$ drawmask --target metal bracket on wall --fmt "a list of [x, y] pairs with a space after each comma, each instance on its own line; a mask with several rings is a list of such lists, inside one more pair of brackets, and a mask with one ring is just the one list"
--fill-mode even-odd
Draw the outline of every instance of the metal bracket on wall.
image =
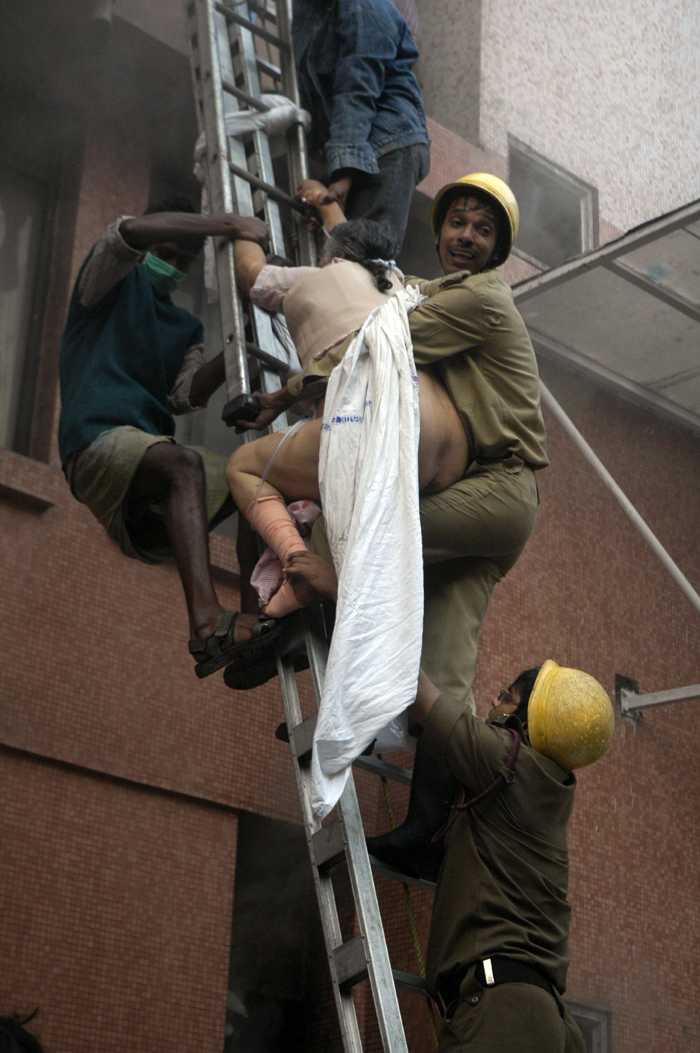
[[615, 695], [621, 716], [638, 724], [642, 721], [642, 710], [655, 706], [690, 700], [700, 699], [700, 684], [697, 684], [639, 695], [639, 683], [619, 674], [615, 676]]

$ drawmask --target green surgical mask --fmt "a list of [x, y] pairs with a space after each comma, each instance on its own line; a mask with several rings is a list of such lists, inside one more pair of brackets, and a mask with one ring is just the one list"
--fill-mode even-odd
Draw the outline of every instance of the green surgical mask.
[[147, 252], [142, 262], [143, 267], [156, 294], [162, 296], [169, 295], [179, 287], [185, 277], [184, 273], [166, 262], [151, 252]]

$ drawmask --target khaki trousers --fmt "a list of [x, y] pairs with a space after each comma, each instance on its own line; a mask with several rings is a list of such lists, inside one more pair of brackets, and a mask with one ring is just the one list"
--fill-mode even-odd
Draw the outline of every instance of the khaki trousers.
[[[443, 491], [419, 499], [425, 571], [425, 609], [421, 663], [425, 672], [442, 692], [475, 708], [471, 687], [473, 682], [479, 634], [494, 587], [515, 564], [535, 526], [538, 500], [535, 472], [514, 455], [507, 461], [481, 465], [474, 463], [465, 477]], [[311, 549], [332, 562], [323, 520], [320, 516], [312, 528]]]
[[473, 977], [463, 982], [459, 1000], [443, 1026], [437, 1053], [545, 1053], [585, 1053], [585, 1043], [580, 1030], [560, 996], [554, 997], [536, 986], [520, 983], [506, 983], [484, 989]]
[[505, 461], [482, 465], [474, 463], [464, 478], [439, 493], [421, 498], [420, 506], [425, 572], [425, 608], [422, 659], [422, 668], [441, 691], [456, 699], [467, 701], [474, 712], [472, 689], [479, 634], [494, 587], [515, 564], [535, 526], [538, 498], [534, 471], [514, 456]]

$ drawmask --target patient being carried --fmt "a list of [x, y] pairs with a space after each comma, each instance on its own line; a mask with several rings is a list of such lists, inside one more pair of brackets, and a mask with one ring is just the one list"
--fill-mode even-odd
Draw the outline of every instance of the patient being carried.
[[[336, 224], [330, 232], [319, 267], [286, 268], [267, 265], [261, 247], [251, 242], [235, 242], [236, 278], [257, 306], [283, 312], [303, 368], [328, 356], [338, 362], [371, 313], [402, 288], [396, 272], [385, 261], [393, 249], [378, 223], [357, 220]], [[231, 457], [226, 476], [236, 505], [286, 566], [292, 554], [306, 552], [304, 541], [287, 510], [285, 500], [320, 500], [318, 468], [325, 382], [304, 389], [317, 395], [315, 417], [280, 443], [279, 432], [242, 445]], [[422, 493], [434, 493], [445, 488], [464, 476], [469, 460], [468, 438], [461, 419], [437, 371], [422, 367], [418, 372], [420, 399], [419, 488]], [[316, 597], [298, 577], [295, 583], [286, 578], [264, 608], [264, 614], [278, 619]]]

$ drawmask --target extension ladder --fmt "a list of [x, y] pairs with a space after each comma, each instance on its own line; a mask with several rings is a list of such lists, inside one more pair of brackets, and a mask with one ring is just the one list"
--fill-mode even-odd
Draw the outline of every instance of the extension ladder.
[[[206, 172], [210, 211], [233, 212], [243, 216], [256, 216], [269, 224], [271, 253], [292, 256], [299, 265], [315, 264], [315, 244], [304, 220], [309, 208], [291, 195], [308, 173], [304, 131], [299, 123], [286, 133], [287, 176], [291, 194], [276, 186], [269, 139], [261, 129], [239, 138], [226, 135], [225, 116], [240, 109], [268, 110], [261, 100], [261, 80], [269, 82], [266, 90], [282, 95], [299, 104], [291, 41], [291, 4], [284, 0], [267, 7], [268, 0], [227, 0], [184, 0], [198, 128], [206, 134]], [[289, 367], [277, 355], [271, 314], [249, 304], [248, 333], [236, 284], [232, 242], [217, 241], [216, 258], [228, 401], [250, 392], [250, 366], [259, 371], [261, 389], [267, 393], [280, 389]], [[285, 241], [279, 206], [284, 205], [293, 218], [293, 234]], [[275, 431], [287, 426], [284, 415], [271, 425]], [[227, 424], [232, 424], [225, 406], [223, 416]]]
[[[399, 874], [368, 856], [357, 795], [352, 774], [334, 811], [332, 821], [321, 825], [314, 821], [311, 804], [311, 755], [317, 713], [303, 719], [292, 660], [303, 650], [308, 656], [315, 696], [318, 703], [322, 695], [327, 655], [327, 648], [321, 608], [308, 608], [294, 617], [294, 627], [277, 645], [278, 672], [303, 819], [321, 917], [335, 999], [346, 1053], [361, 1053], [362, 1045], [351, 987], [369, 977], [384, 1053], [408, 1053], [396, 992], [397, 987], [426, 998], [425, 982], [419, 977], [392, 969], [390, 962], [371, 870], [408, 885], [434, 891], [434, 883]], [[342, 861], [346, 864], [353, 895], [359, 934], [343, 942], [333, 886], [331, 870]], [[355, 766], [380, 776], [410, 785], [412, 772], [368, 755], [355, 760]]]
[[[299, 265], [315, 263], [315, 243], [305, 224], [308, 208], [276, 185], [270, 144], [263, 130], [238, 138], [226, 136], [225, 115], [242, 107], [265, 111], [261, 96], [261, 78], [271, 84], [269, 89], [299, 103], [291, 40], [291, 0], [185, 0], [194, 91], [200, 132], [205, 131], [207, 186], [211, 211], [261, 217], [268, 223], [273, 254], [292, 256]], [[319, 826], [313, 819], [310, 794], [310, 759], [317, 714], [303, 720], [294, 672], [294, 659], [307, 652], [317, 704], [322, 694], [327, 654], [323, 616], [319, 607], [291, 616], [289, 629], [277, 647], [278, 671], [294, 766], [345, 1053], [363, 1053], [352, 987], [369, 977], [384, 1053], [408, 1053], [397, 997], [397, 987], [426, 996], [422, 979], [391, 969], [354, 783], [351, 775], [331, 822]], [[288, 367], [278, 358], [270, 314], [247, 304], [248, 332], [236, 285], [232, 244], [224, 242], [217, 246], [216, 257], [228, 400], [250, 392], [250, 368], [258, 369], [261, 389], [268, 392], [280, 389]], [[358, 935], [343, 942], [331, 875], [332, 868], [345, 861], [355, 902]], [[304, 128], [297, 124], [286, 133], [286, 155], [289, 186], [291, 193], [307, 174]], [[371, 757], [360, 757], [355, 765], [410, 785], [411, 771]], [[420, 888], [435, 889], [432, 883], [403, 876], [374, 861], [374, 871]], [[279, 206], [294, 218], [293, 235], [285, 241]], [[272, 425], [277, 430], [287, 425], [283, 416]]]

